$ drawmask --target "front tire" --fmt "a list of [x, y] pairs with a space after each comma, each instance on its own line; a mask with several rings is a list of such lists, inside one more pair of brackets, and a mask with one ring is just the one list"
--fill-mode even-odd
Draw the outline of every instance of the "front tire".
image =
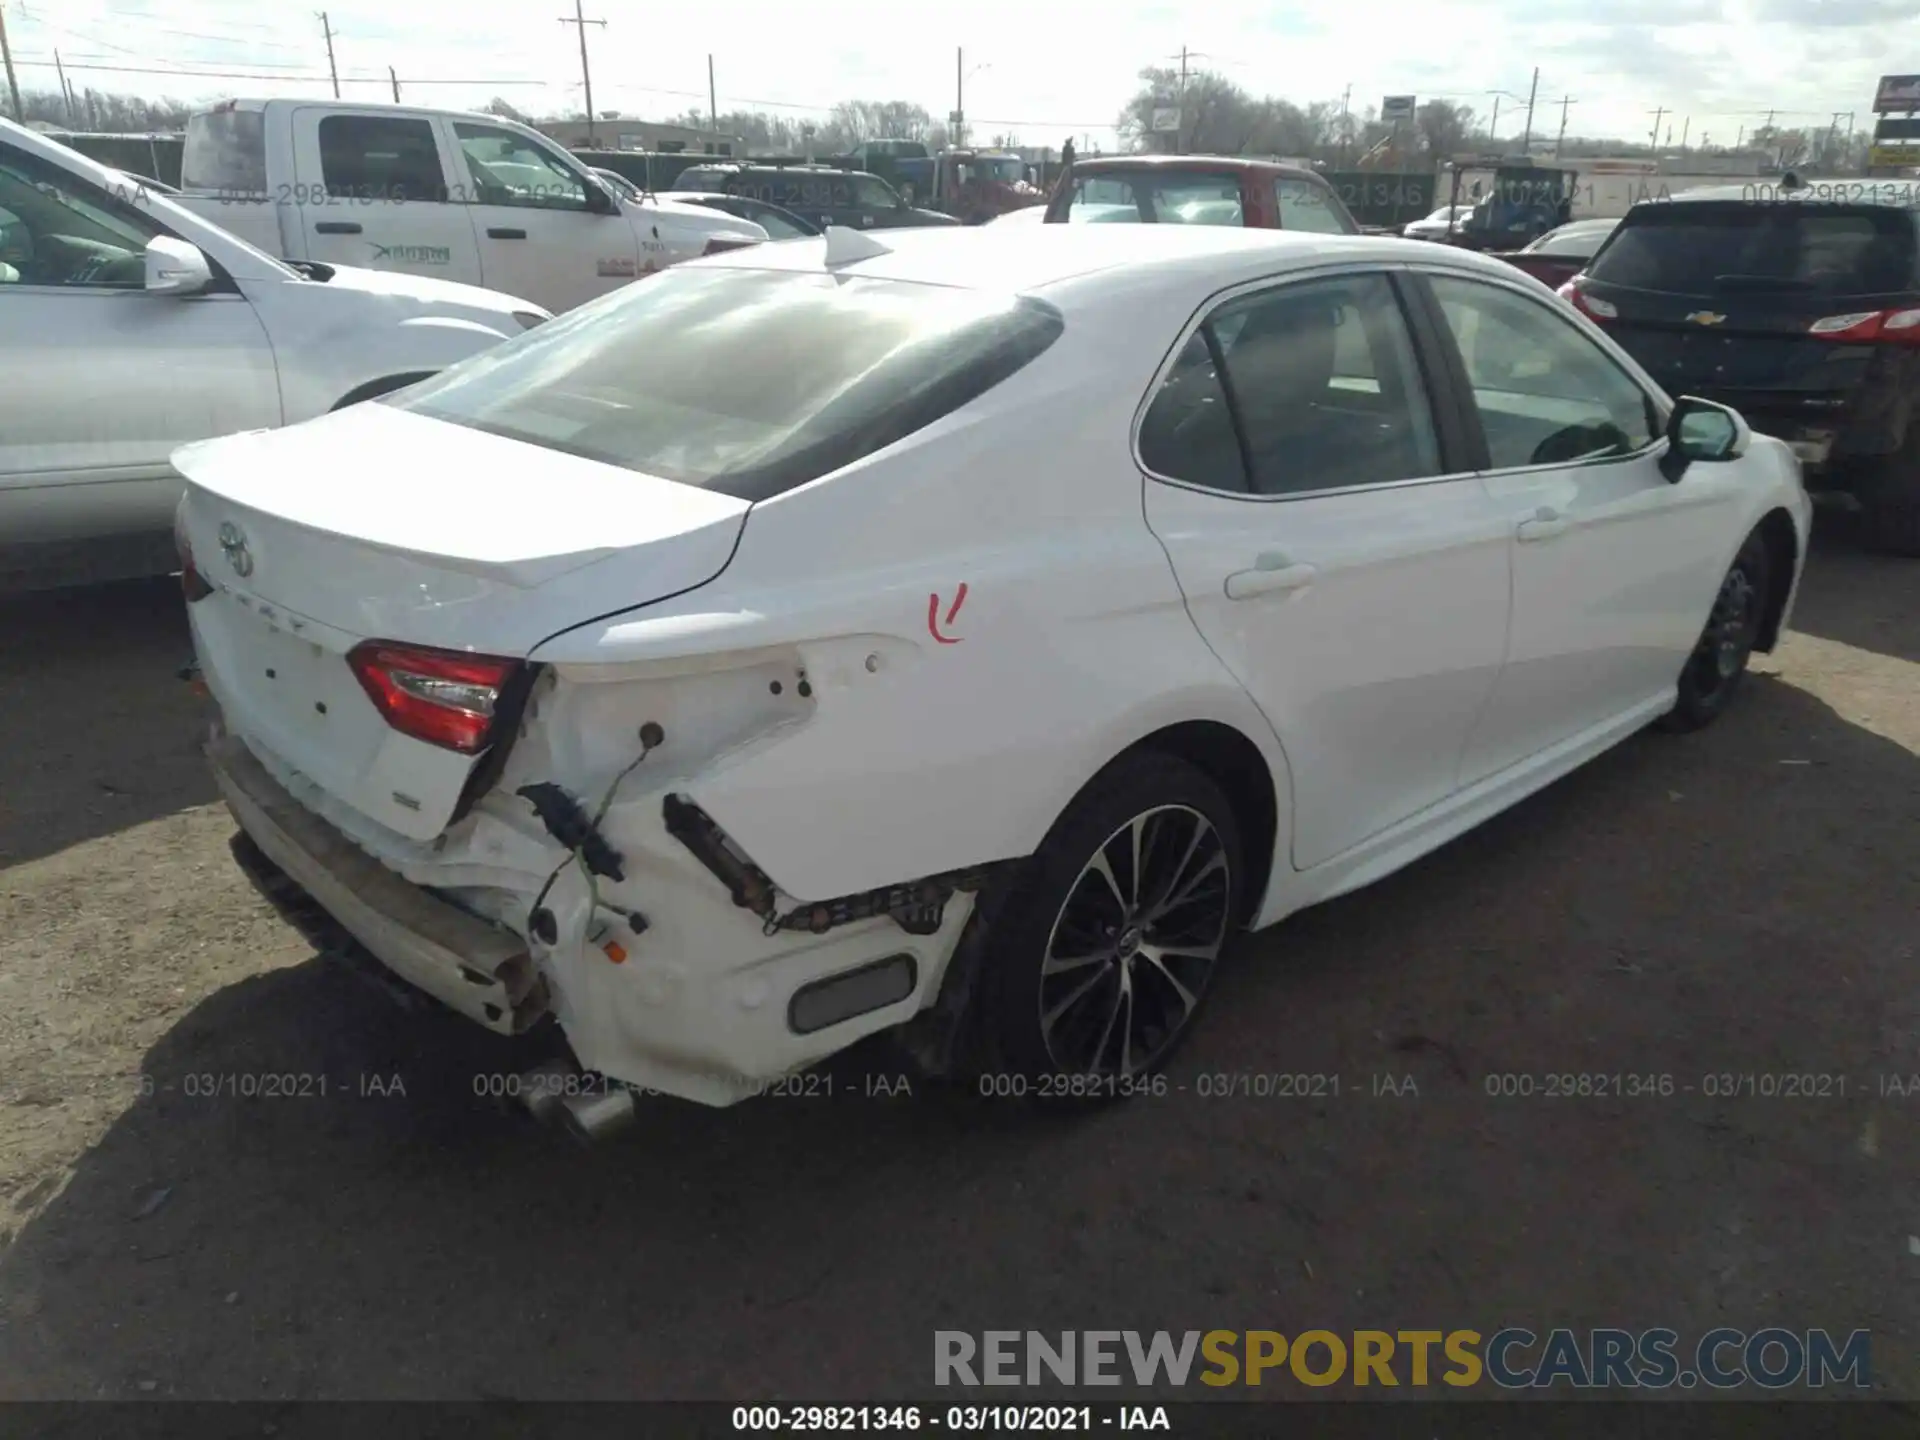
[[1706, 626], [1680, 677], [1675, 705], [1658, 723], [1671, 732], [1691, 732], [1712, 723], [1728, 707], [1743, 678], [1766, 615], [1775, 580], [1771, 553], [1758, 530], [1748, 535], [1718, 590]]
[[1170, 755], [1148, 751], [1122, 757], [1097, 776], [1058, 820], [1033, 857], [1008, 876], [1008, 887], [984, 913], [982, 973], [972, 1020], [975, 1077], [1017, 1076], [1027, 1095], [1114, 1098], [1160, 1067], [1190, 1033], [1239, 910], [1243, 885], [1241, 839], [1231, 806], [1215, 783], [1195, 767]]

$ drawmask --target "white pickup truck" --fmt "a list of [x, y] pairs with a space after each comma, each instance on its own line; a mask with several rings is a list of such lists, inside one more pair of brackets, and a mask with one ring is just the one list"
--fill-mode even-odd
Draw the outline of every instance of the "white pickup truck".
[[0, 121], [0, 591], [163, 572], [174, 564], [170, 526], [183, 484], [168, 459], [183, 442], [300, 421], [412, 383], [547, 321], [549, 312], [527, 301], [469, 286], [309, 262], [294, 268], [237, 239], [120, 172], [110, 170], [31, 130]]
[[177, 202], [284, 260], [353, 265], [464, 282], [523, 296], [558, 312], [682, 260], [767, 239], [767, 232], [753, 223], [700, 207], [648, 198], [637, 203], [618, 197], [570, 153], [534, 129], [497, 116], [405, 106], [298, 100], [230, 100], [189, 118]]

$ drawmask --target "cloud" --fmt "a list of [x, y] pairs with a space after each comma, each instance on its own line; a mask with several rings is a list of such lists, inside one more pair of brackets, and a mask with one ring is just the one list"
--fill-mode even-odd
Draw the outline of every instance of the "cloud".
[[[1643, 135], [1657, 106], [1719, 129], [1776, 108], [1786, 123], [1822, 123], [1833, 111], [1867, 112], [1884, 54], [1920, 53], [1920, 0], [1613, 0], [1470, 0], [1454, 5], [1358, 6], [1347, 0], [1218, 0], [1196, 11], [1161, 0], [1115, 0], [1098, 12], [1012, 0], [979, 0], [955, 12], [878, 0], [738, 0], [644, 10], [587, 0], [587, 15], [609, 21], [587, 32], [596, 107], [652, 117], [706, 106], [708, 52], [713, 54], [720, 108], [769, 109], [801, 119], [849, 98], [909, 99], [942, 116], [954, 106], [957, 79], [972, 123], [1052, 145], [1071, 134], [1104, 143], [1143, 66], [1173, 64], [1183, 42], [1205, 66], [1258, 95], [1338, 103], [1349, 90], [1356, 110], [1400, 92], [1456, 101], [1488, 113], [1496, 89], [1524, 96], [1539, 65], [1539, 110], [1572, 95], [1570, 130], [1580, 134]], [[57, 47], [75, 84], [197, 100], [236, 95], [329, 95], [324, 38], [309, 7], [263, 7], [251, 0], [7, 0], [22, 84], [51, 89]], [[482, 0], [327, 0], [345, 96], [385, 99], [392, 65], [406, 100], [472, 108], [499, 94], [526, 110], [550, 112], [581, 105], [579, 35], [556, 17], [569, 6]], [[200, 74], [134, 74], [147, 68]], [[1500, 99], [1503, 122], [1517, 102]]]

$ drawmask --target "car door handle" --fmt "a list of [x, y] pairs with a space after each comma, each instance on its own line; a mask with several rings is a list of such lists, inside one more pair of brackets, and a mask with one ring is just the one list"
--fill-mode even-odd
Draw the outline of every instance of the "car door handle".
[[506, 240], [510, 239], [519, 240], [527, 238], [527, 233], [523, 228], [505, 227], [489, 227], [486, 232], [489, 238]]
[[1520, 522], [1516, 531], [1516, 538], [1523, 543], [1547, 540], [1563, 533], [1571, 526], [1567, 518], [1551, 508], [1541, 507], [1532, 518]]
[[1294, 564], [1281, 555], [1267, 554], [1256, 559], [1255, 568], [1231, 573], [1226, 577], [1225, 592], [1229, 599], [1242, 600], [1265, 594], [1300, 590], [1309, 585], [1317, 573], [1316, 567], [1309, 564]]
[[315, 228], [316, 233], [323, 234], [362, 234], [362, 225], [357, 222], [322, 221], [316, 223]]

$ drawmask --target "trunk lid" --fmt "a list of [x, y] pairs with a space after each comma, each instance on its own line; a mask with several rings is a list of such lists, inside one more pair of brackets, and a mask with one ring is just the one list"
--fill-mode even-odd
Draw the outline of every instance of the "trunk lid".
[[193, 444], [175, 453], [174, 464], [188, 482], [179, 528], [212, 592], [189, 607], [203, 672], [233, 729], [266, 759], [401, 835], [430, 840], [454, 816], [473, 767], [485, 758], [424, 742], [389, 725], [348, 659], [355, 646], [371, 640], [522, 661], [544, 638], [591, 618], [640, 606], [708, 583], [728, 565], [749, 505], [739, 499], [368, 402], [303, 425]]

